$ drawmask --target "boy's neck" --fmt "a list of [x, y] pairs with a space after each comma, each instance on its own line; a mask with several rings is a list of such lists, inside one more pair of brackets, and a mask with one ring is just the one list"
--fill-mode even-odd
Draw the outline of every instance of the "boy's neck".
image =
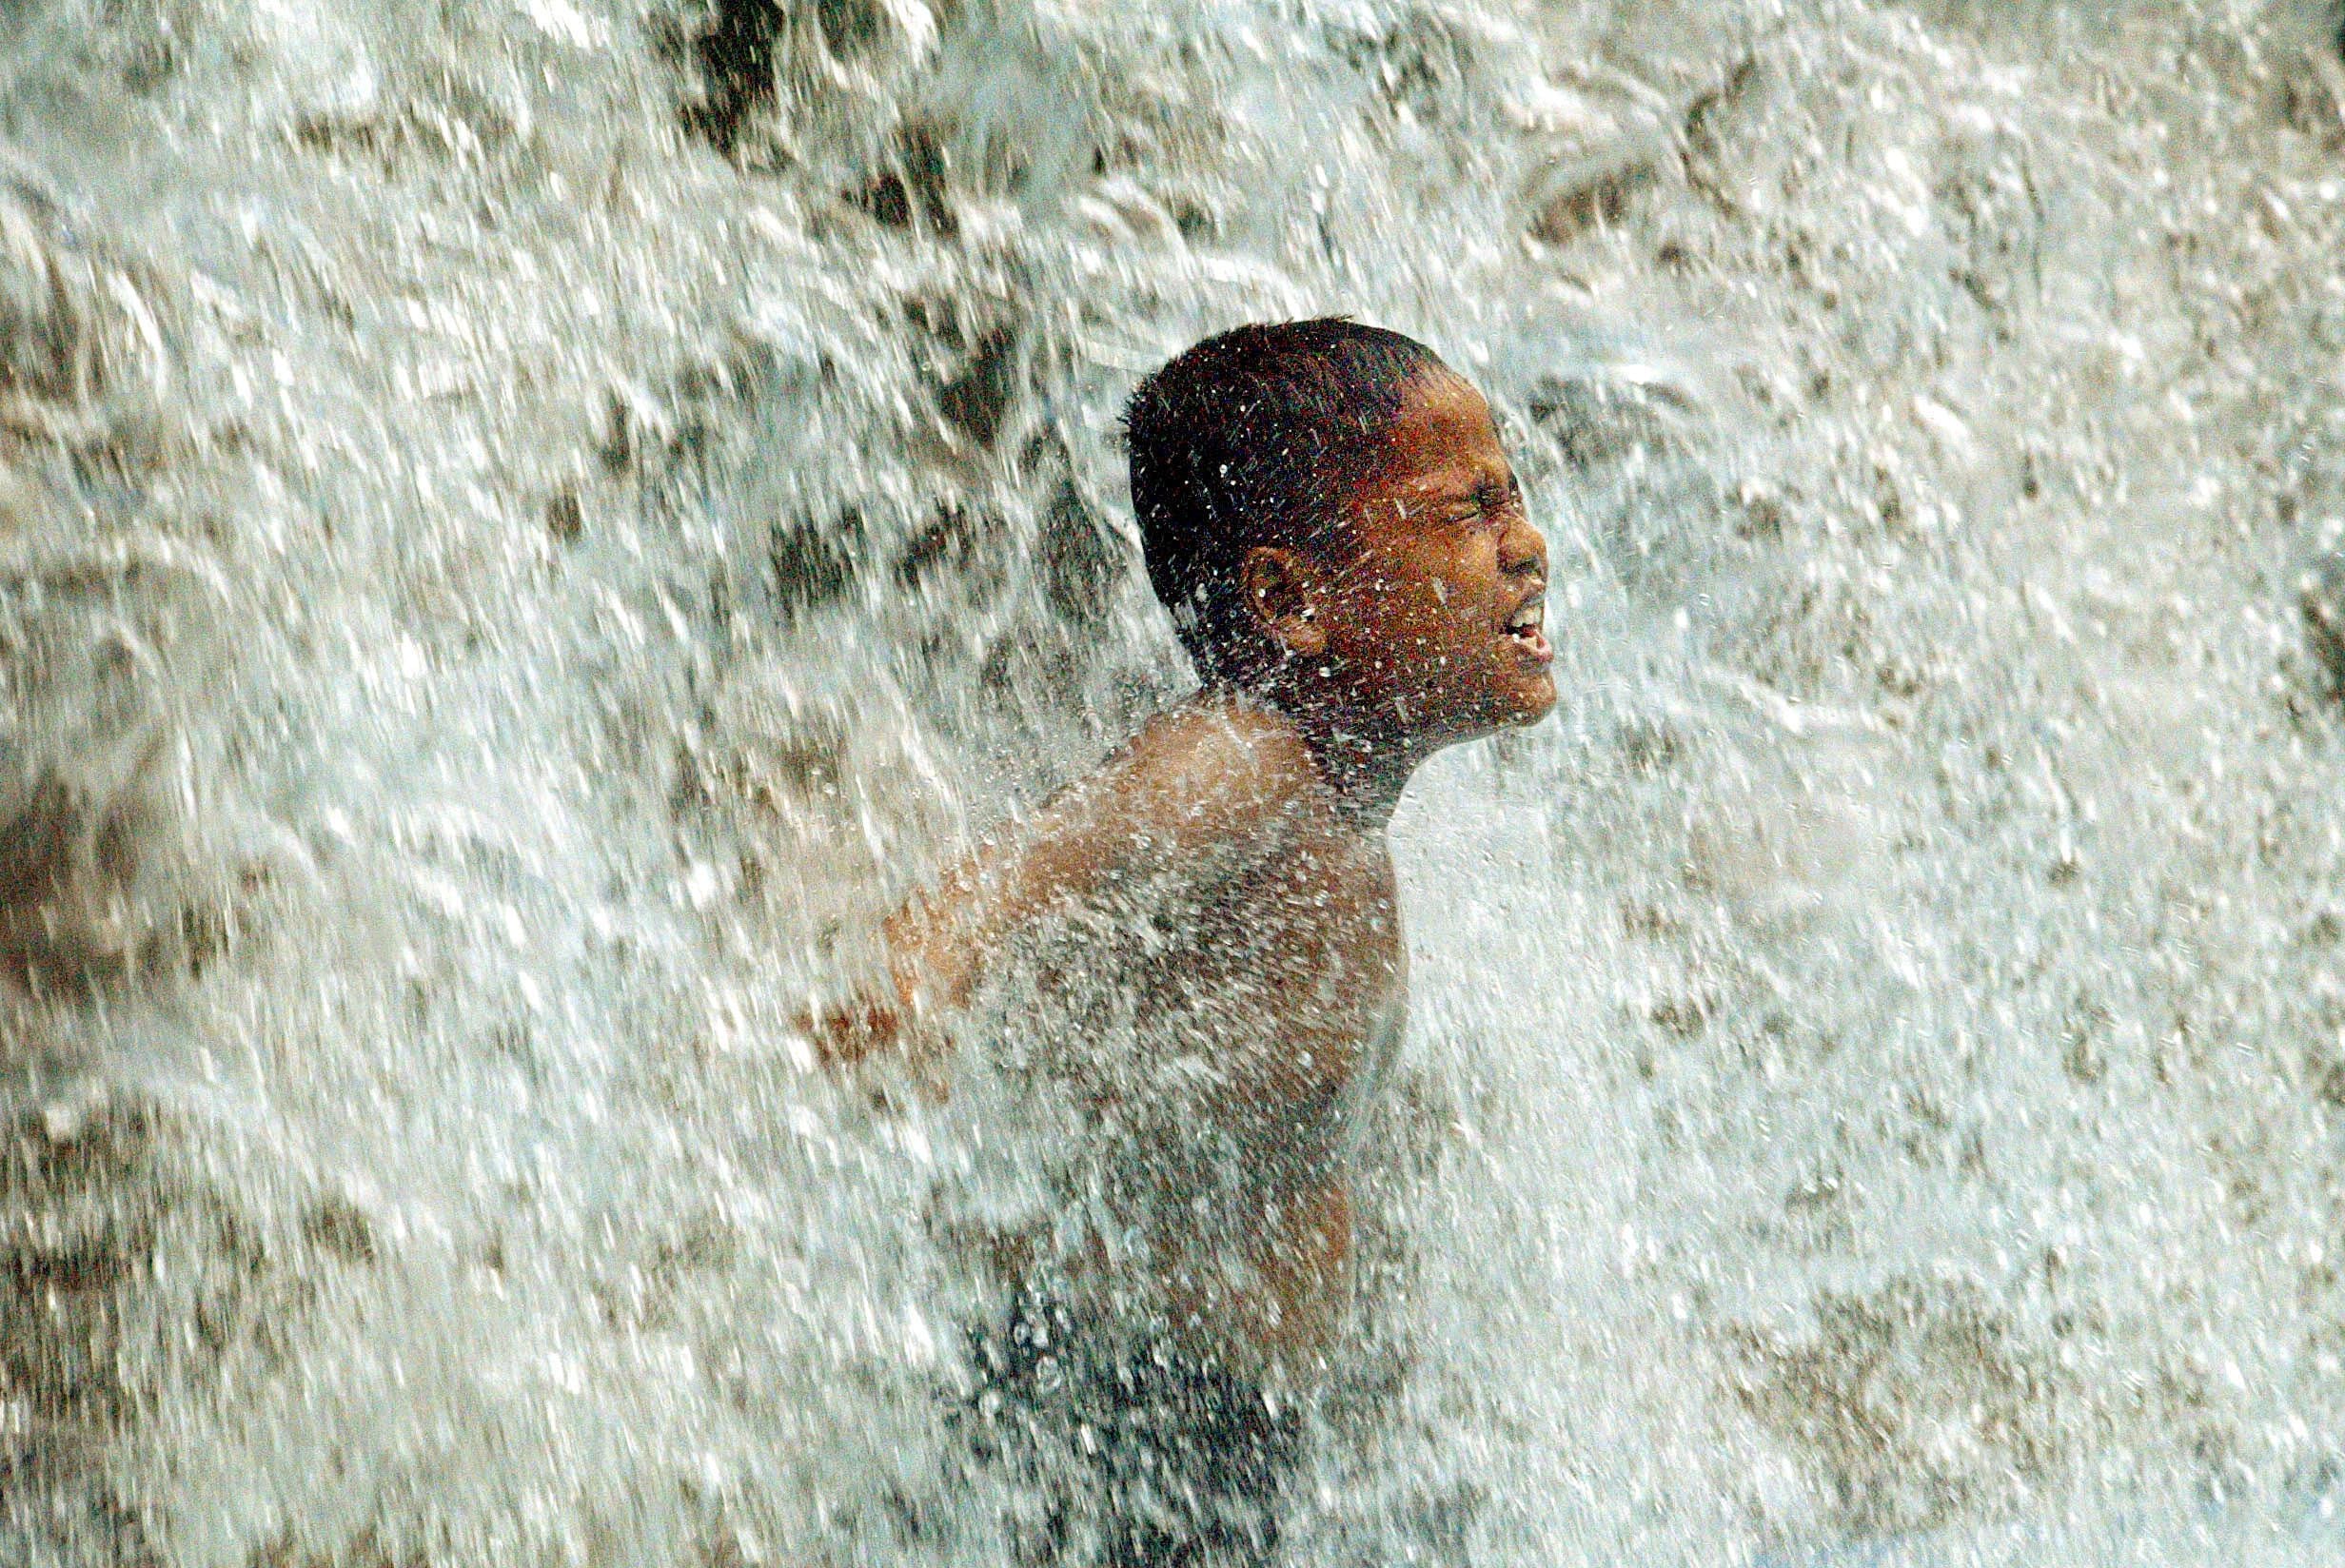
[[1409, 780], [1424, 757], [1393, 722], [1373, 723], [1333, 702], [1292, 699], [1291, 695], [1273, 688], [1248, 690], [1230, 688], [1227, 696], [1292, 728], [1310, 753], [1320, 777], [1345, 812], [1364, 827], [1380, 829], [1388, 825]]

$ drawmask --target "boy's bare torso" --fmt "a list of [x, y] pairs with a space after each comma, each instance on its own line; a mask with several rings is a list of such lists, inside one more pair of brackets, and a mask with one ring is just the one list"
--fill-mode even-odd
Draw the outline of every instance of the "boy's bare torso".
[[[1258, 768], [1261, 798], [1252, 819], [1229, 824], [1236, 841], [1196, 857], [1208, 885], [1192, 889], [1193, 918], [1175, 924], [1130, 965], [1142, 1016], [1161, 1026], [1142, 1035], [1143, 1049], [1194, 1053], [1199, 1088], [1192, 1109], [1233, 1158], [1192, 1171], [1177, 1157], [1164, 1162], [1165, 1198], [1198, 1216], [1199, 1225], [1159, 1266], [1174, 1320], [1232, 1359], [1252, 1351], [1297, 1374], [1330, 1342], [1349, 1292], [1351, 1159], [1367, 1107], [1358, 1089], [1394, 1045], [1405, 1004], [1405, 975], [1393, 871], [1381, 822], [1362, 821], [1285, 749], [1297, 744], [1270, 716], [1218, 703], [1171, 714], [1142, 735], [1130, 755], [1135, 767], [1190, 765], [1197, 755], [1234, 751], [1221, 765]], [[1197, 1202], [1210, 1186], [1223, 1202]]]
[[1152, 1279], [1103, 1282], [1128, 1300], [1139, 1284], [1172, 1335], [1232, 1371], [1309, 1382], [1341, 1321], [1349, 1293], [1351, 1160], [1366, 1096], [1357, 1091], [1392, 1050], [1405, 1004], [1404, 963], [1393, 872], [1381, 816], [1363, 816], [1322, 782], [1307, 747], [1283, 715], [1225, 696], [1198, 697], [1155, 718], [1094, 774], [1049, 802], [1013, 843], [980, 854], [892, 925], [890, 937], [908, 972], [927, 975], [944, 1003], [963, 1002], [971, 975], [1033, 929], [1071, 917], [1082, 930], [1072, 984], [1123, 992], [1141, 1061], [1113, 1065], [1094, 1058], [1094, 1040], [1068, 1040], [1062, 1068], [1104, 1117], [1145, 1131], [1128, 1149], [1140, 1168], [1128, 1174], [1157, 1218], [1148, 1259], [1092, 1263], [1094, 1271], [1143, 1266]]

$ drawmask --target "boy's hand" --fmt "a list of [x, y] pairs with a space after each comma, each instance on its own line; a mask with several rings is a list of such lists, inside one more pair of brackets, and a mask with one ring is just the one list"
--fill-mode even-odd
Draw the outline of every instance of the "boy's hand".
[[812, 1045], [818, 1064], [835, 1074], [863, 1078], [876, 1107], [896, 1109], [877, 1077], [863, 1071], [870, 1063], [897, 1060], [907, 1069], [923, 1102], [939, 1105], [948, 1097], [942, 1062], [948, 1043], [940, 1031], [920, 1025], [912, 1006], [864, 995], [802, 1009], [795, 1025]]
[[897, 1049], [905, 1034], [900, 1008], [866, 997], [853, 997], [842, 1002], [803, 1009], [795, 1023], [814, 1046], [818, 1061], [827, 1069], [835, 1070], [877, 1055], [884, 1056]]

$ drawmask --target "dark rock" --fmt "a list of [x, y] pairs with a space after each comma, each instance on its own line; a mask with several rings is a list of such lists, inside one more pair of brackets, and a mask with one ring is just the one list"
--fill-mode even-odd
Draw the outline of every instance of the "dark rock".
[[847, 200], [888, 226], [907, 230], [921, 225], [942, 239], [958, 234], [958, 222], [949, 198], [949, 157], [943, 145], [930, 127], [915, 124], [898, 132], [893, 162], [858, 187], [848, 192]]
[[545, 510], [545, 520], [549, 531], [558, 541], [565, 545], [575, 543], [582, 533], [582, 512], [580, 500], [574, 492], [566, 489], [559, 492], [548, 500]]
[[1077, 625], [1092, 626], [1105, 618], [1112, 594], [1127, 567], [1127, 559], [1081, 496], [1072, 480], [1062, 478], [1048, 506], [1038, 542], [1042, 580], [1047, 597], [1063, 617]]
[[1633, 198], [1655, 182], [1657, 172], [1651, 162], [1641, 155], [1579, 164], [1552, 171], [1534, 195], [1531, 233], [1543, 242], [1557, 245], [1567, 245], [1594, 228], [1618, 226], [1626, 217]]
[[937, 407], [948, 422], [981, 446], [991, 446], [1000, 432], [1016, 392], [1017, 341], [1015, 333], [999, 326], [981, 335], [962, 368], [937, 389]]
[[697, 69], [703, 91], [699, 99], [683, 106], [679, 114], [685, 127], [729, 157], [735, 152], [752, 117], [771, 108], [777, 100], [777, 41], [787, 23], [785, 13], [776, 0], [718, 0], [703, 29], [678, 42], [678, 51], [687, 55]]
[[372, 1264], [378, 1256], [373, 1227], [366, 1215], [348, 1200], [328, 1196], [311, 1205], [301, 1219], [302, 1235], [318, 1248], [341, 1260], [356, 1264]]
[[854, 579], [855, 548], [864, 537], [864, 523], [860, 512], [849, 506], [828, 527], [802, 519], [777, 523], [772, 533], [769, 550], [777, 598], [784, 617], [827, 603], [841, 596]]
[[894, 568], [897, 581], [907, 588], [921, 586], [945, 570], [965, 563], [984, 535], [997, 525], [992, 518], [975, 516], [955, 501], [939, 504], [927, 522], [898, 556]]
[[2299, 605], [2305, 620], [2310, 647], [2329, 682], [2332, 695], [2345, 697], [2345, 552], [2333, 552], [2320, 558], [2301, 574], [2298, 580]]

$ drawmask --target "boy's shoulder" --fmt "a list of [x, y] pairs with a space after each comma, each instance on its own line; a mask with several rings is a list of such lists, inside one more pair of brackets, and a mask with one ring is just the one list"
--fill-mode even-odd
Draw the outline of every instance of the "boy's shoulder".
[[1215, 695], [1201, 695], [1153, 717], [1106, 763], [1090, 787], [1136, 815], [1158, 821], [1180, 838], [1249, 835], [1274, 832], [1280, 823], [1301, 823], [1326, 807], [1325, 791], [1307, 745], [1286, 715], [1252, 703]]
[[1310, 754], [1295, 725], [1286, 715], [1261, 704], [1221, 695], [1200, 694], [1152, 717], [1118, 752], [1115, 764], [1151, 776], [1186, 779], [1199, 785], [1228, 784], [1280, 794], [1300, 794], [1318, 784]]

